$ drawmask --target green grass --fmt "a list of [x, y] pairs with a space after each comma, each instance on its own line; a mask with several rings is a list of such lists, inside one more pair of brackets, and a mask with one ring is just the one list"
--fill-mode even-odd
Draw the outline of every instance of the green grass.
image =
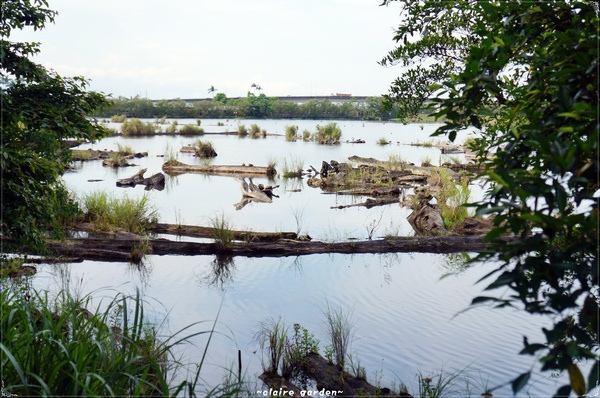
[[197, 140], [193, 146], [195, 151], [195, 155], [201, 158], [209, 158], [216, 157], [217, 153], [214, 148], [213, 144], [209, 141]]
[[230, 221], [226, 217], [224, 213], [219, 214], [221, 215], [215, 215], [210, 219], [210, 223], [213, 229], [212, 236], [219, 251], [223, 251], [228, 249], [231, 245], [233, 241], [234, 237], [233, 230]]
[[135, 199], [125, 196], [121, 198], [117, 198], [109, 195], [105, 192], [100, 191], [87, 194], [82, 198], [82, 206], [85, 212], [84, 221], [94, 223], [97, 229], [102, 230], [124, 229], [126, 231], [140, 234], [145, 232], [148, 225], [149, 224], [157, 221], [157, 211], [150, 206], [149, 198], [145, 193], [140, 199]]
[[294, 142], [297, 140], [298, 136], [298, 126], [292, 125], [287, 125], [289, 126], [285, 126], [285, 131], [286, 141], [290, 142]]
[[344, 311], [342, 308], [336, 309], [332, 308], [327, 302], [327, 308], [323, 311], [326, 318], [326, 323], [327, 333], [330, 340], [330, 350], [331, 356], [330, 360], [341, 369], [344, 369], [344, 367], [350, 345], [353, 338], [353, 330], [354, 324], [352, 320], [353, 309]]
[[174, 359], [173, 354], [176, 347], [186, 343], [198, 335], [209, 334], [209, 345], [214, 330], [197, 332], [190, 332], [198, 323], [192, 324], [170, 336], [164, 337], [159, 336], [156, 326], [148, 321], [144, 311], [146, 305], [139, 295], [131, 296], [119, 294], [108, 302], [102, 302], [94, 308], [91, 296], [77, 298], [65, 291], [61, 291], [52, 299], [48, 294], [30, 290], [27, 298], [19, 288], [11, 287], [0, 290], [0, 299], [4, 307], [0, 314], [0, 358], [2, 365], [3, 392], [20, 396], [128, 396], [132, 397], [159, 396], [196, 395], [203, 361], [199, 364], [194, 378], [173, 383], [173, 376], [179, 373], [182, 364]]
[[383, 146], [390, 144], [390, 141], [383, 137], [382, 137], [378, 139], [377, 142], [378, 145]]
[[111, 122], [118, 123], [122, 123], [126, 121], [127, 120], [127, 116], [125, 115], [113, 115], [111, 118]]
[[156, 129], [155, 125], [149, 122], [142, 122], [140, 119], [134, 118], [133, 119], [129, 119], [124, 122], [121, 127], [121, 130], [124, 136], [147, 136], [156, 134]]
[[323, 126], [319, 125], [316, 126], [317, 131], [315, 137], [316, 141], [320, 144], [338, 144], [342, 135], [341, 129], [336, 123], [332, 122]]
[[283, 162], [282, 171], [283, 178], [301, 178], [303, 173], [304, 163], [302, 160], [296, 157], [292, 157], [289, 164], [287, 158], [284, 158]]
[[248, 131], [245, 125], [241, 124], [239, 125], [238, 126], [238, 136], [242, 137], [246, 137], [248, 135]]
[[184, 135], [200, 135], [204, 134], [204, 129], [196, 125], [186, 124], [188, 125], [184, 125], [179, 131], [179, 134]]

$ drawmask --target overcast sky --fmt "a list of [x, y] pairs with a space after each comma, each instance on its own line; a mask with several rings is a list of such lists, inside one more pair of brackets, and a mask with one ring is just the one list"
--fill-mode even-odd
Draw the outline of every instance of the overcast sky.
[[49, 0], [49, 7], [59, 12], [55, 22], [41, 31], [13, 31], [11, 41], [35, 41], [41, 43], [41, 53], [35, 60], [65, 76], [83, 76], [91, 80], [91, 89], [117, 96], [133, 97], [137, 95], [153, 99], [209, 97], [208, 89], [212, 86], [229, 97], [245, 96], [253, 83], [263, 87], [261, 92], [269, 96], [300, 95], [329, 95], [333, 93], [347, 93], [372, 96], [387, 93], [390, 84], [399, 72], [397, 68], [385, 68], [377, 63], [393, 48], [393, 28], [399, 23], [399, 7], [395, 4], [382, 8], [378, 0], [104, 0]]

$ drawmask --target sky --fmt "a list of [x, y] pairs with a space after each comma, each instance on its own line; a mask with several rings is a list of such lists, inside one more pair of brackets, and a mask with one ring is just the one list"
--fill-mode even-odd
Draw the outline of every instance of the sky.
[[400, 9], [394, 1], [388, 6], [380, 6], [380, 0], [104, 0], [49, 0], [49, 7], [59, 13], [54, 22], [41, 31], [13, 31], [10, 41], [40, 42], [41, 53], [33, 59], [63, 76], [82, 76], [90, 80], [90, 89], [114, 97], [141, 97], [153, 99], [194, 98], [210, 97], [208, 90], [211, 86], [230, 97], [246, 96], [252, 84], [258, 84], [266, 96], [319, 96], [343, 93], [361, 96], [378, 96], [386, 93], [399, 72], [397, 68], [383, 67], [377, 63], [394, 47], [394, 28], [399, 22]]

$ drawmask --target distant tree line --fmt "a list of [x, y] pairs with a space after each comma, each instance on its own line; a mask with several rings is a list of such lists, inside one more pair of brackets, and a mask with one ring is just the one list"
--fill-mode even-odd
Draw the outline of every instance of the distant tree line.
[[228, 99], [224, 93], [217, 93], [212, 100], [202, 100], [188, 104], [183, 99], [155, 101], [139, 97], [129, 98], [120, 97], [112, 100], [113, 107], [104, 111], [100, 116], [109, 117], [115, 115], [126, 115], [130, 117], [147, 118], [167, 117], [172, 118], [233, 118], [237, 117], [248, 118], [301, 119], [342, 119], [365, 120], [388, 120], [398, 112], [394, 109], [383, 110], [383, 97], [368, 97], [365, 102], [351, 101], [340, 103], [335, 103], [327, 99], [314, 99], [302, 104], [266, 96], [265, 94], [256, 95], [249, 92], [247, 97]]

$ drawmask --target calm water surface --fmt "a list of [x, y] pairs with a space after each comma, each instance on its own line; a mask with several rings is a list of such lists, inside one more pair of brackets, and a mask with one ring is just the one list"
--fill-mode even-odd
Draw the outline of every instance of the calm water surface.
[[[260, 374], [260, 357], [254, 337], [261, 322], [281, 318], [291, 329], [294, 322], [304, 326], [321, 340], [321, 352], [327, 344], [323, 311], [327, 304], [353, 312], [355, 334], [351, 350], [365, 368], [370, 381], [389, 386], [400, 381], [416, 389], [416, 375], [420, 372], [424, 376], [461, 371], [473, 380], [473, 396], [479, 396], [484, 389], [508, 382], [519, 374], [537, 366], [537, 358], [518, 356], [525, 333], [534, 341], [542, 340], [540, 328], [546, 320], [529, 316], [517, 310], [492, 310], [486, 306], [467, 310], [470, 302], [485, 286], [475, 282], [495, 266], [484, 264], [464, 270], [461, 255], [406, 254], [364, 255], [340, 255], [336, 254], [281, 258], [250, 258], [218, 259], [213, 256], [149, 256], [142, 270], [127, 264], [88, 261], [65, 266], [41, 266], [34, 285], [54, 290], [62, 285], [58, 273], [67, 276], [73, 289], [80, 294], [95, 292], [93, 297], [113, 297], [115, 290], [132, 293], [138, 288], [149, 301], [151, 317], [161, 324], [165, 333], [174, 332], [193, 322], [218, 320], [219, 335], [214, 338], [209, 348], [210, 366], [203, 369], [205, 382], [210, 386], [219, 383], [227, 367], [236, 362], [238, 349], [242, 351], [244, 369], [249, 375]], [[280, 186], [272, 203], [251, 203], [238, 211], [234, 206], [241, 198], [239, 184], [231, 177], [186, 174], [167, 178], [166, 190], [145, 192], [142, 187], [124, 189], [115, 187], [115, 180], [133, 175], [141, 168], [147, 168], [146, 176], [162, 171], [163, 155], [175, 152], [198, 138], [157, 136], [149, 138], [108, 138], [87, 147], [99, 149], [117, 149], [118, 144], [130, 146], [137, 151], [147, 151], [150, 156], [135, 161], [139, 167], [113, 169], [102, 167], [100, 162], [78, 163], [73, 171], [64, 176], [66, 184], [78, 195], [100, 190], [136, 198], [147, 193], [162, 222], [209, 225], [212, 217], [224, 215], [234, 229], [250, 229], [258, 231], [299, 231], [319, 240], [366, 239], [373, 228], [375, 237], [388, 234], [411, 235], [412, 230], [405, 219], [411, 211], [397, 205], [369, 208], [331, 209], [335, 205], [361, 202], [365, 199], [323, 193], [300, 180], [255, 178], [253, 182]], [[355, 155], [386, 160], [393, 156], [417, 164], [428, 158], [434, 165], [446, 160], [438, 149], [410, 146], [405, 144], [429, 141], [436, 125], [405, 125], [390, 123], [340, 121], [342, 141], [361, 138], [367, 143], [324, 146], [309, 142], [285, 142], [285, 126], [293, 124], [311, 131], [321, 122], [309, 121], [239, 121], [248, 127], [254, 122], [275, 136], [255, 139], [232, 136], [206, 135], [201, 138], [212, 142], [218, 154], [211, 164], [252, 164], [262, 166], [275, 161], [280, 174], [284, 163], [302, 162], [305, 170], [310, 164], [319, 170], [322, 160], [346, 161], [349, 156]], [[537, 373], [527, 393], [533, 397], [549, 397], [563, 382]], [[236, 131], [238, 121], [223, 121], [226, 126], [217, 126], [217, 120], [202, 120], [205, 131]], [[181, 354], [193, 361], [200, 358], [205, 341], [200, 337], [194, 346], [185, 347]], [[178, 154], [178, 160], [191, 165], [203, 162], [187, 154]], [[493, 392], [495, 397], [512, 396], [509, 386]], [[382, 147], [375, 142], [382, 137], [393, 143]], [[456, 387], [464, 392], [466, 383], [460, 377]], [[473, 196], [481, 196], [481, 188], [472, 186]], [[179, 124], [196, 124], [195, 120], [178, 120]], [[211, 323], [199, 325], [199, 330], [209, 330]], [[214, 269], [222, 271], [217, 278]]]

